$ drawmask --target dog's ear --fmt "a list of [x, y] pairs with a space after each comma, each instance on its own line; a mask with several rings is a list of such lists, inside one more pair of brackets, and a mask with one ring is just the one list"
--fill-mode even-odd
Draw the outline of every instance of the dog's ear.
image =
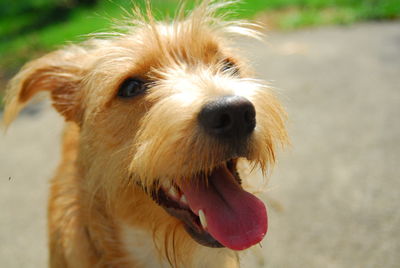
[[56, 110], [69, 121], [73, 121], [80, 123], [82, 115], [82, 107], [80, 89], [84, 71], [85, 59], [87, 52], [85, 49], [78, 47], [70, 47], [70, 48], [53, 52], [26, 64], [20, 71], [10, 82], [6, 91], [4, 117], [4, 124], [8, 126], [33, 96], [42, 91], [46, 91], [50, 92], [52, 103]]

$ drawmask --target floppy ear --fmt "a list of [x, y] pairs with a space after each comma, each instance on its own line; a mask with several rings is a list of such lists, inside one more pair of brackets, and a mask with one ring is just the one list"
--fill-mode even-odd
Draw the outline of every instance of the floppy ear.
[[42, 91], [46, 91], [50, 92], [52, 103], [56, 110], [69, 121], [80, 122], [82, 115], [82, 108], [80, 92], [81, 83], [84, 72], [85, 57], [87, 57], [87, 51], [82, 48], [73, 46], [64, 50], [58, 50], [26, 64], [20, 71], [10, 82], [6, 91], [4, 117], [4, 124], [8, 126], [33, 96]]

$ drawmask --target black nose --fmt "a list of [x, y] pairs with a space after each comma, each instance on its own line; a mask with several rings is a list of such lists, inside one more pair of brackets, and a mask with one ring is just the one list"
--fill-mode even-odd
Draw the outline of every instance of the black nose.
[[198, 120], [207, 133], [220, 138], [232, 138], [241, 139], [247, 137], [254, 130], [256, 123], [255, 115], [256, 113], [253, 104], [245, 98], [240, 96], [224, 96], [207, 103], [203, 106], [198, 116]]

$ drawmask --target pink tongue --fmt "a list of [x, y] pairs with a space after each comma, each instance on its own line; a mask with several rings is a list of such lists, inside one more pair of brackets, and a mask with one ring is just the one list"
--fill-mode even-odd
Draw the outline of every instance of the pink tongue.
[[242, 250], [260, 242], [267, 232], [267, 217], [266, 208], [261, 200], [249, 193], [243, 190], [226, 167], [220, 167], [213, 171], [206, 185], [205, 180], [199, 178], [196, 182], [186, 183], [180, 186], [188, 201], [191, 210], [197, 215], [200, 208], [204, 212], [207, 223], [207, 230], [210, 234], [215, 239], [223, 245], [234, 250]]

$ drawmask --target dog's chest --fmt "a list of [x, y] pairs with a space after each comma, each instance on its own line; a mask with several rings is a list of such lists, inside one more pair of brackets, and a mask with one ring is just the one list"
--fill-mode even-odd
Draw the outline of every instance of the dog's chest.
[[142, 229], [131, 227], [123, 224], [122, 229], [122, 235], [121, 235], [124, 247], [129, 256], [128, 258], [133, 262], [140, 267], [145, 268], [160, 268], [169, 267], [168, 263], [160, 259], [157, 251], [153, 242], [152, 236], [146, 231]]
[[[160, 258], [159, 254], [154, 244], [152, 235], [146, 230], [136, 228], [126, 225], [122, 225], [121, 237], [125, 250], [128, 254], [128, 258], [136, 267], [145, 268], [168, 268], [172, 266], [166, 261]], [[198, 247], [197, 250], [192, 251], [193, 257], [196, 261], [190, 264], [189, 257], [191, 256], [181, 256], [187, 258], [182, 267], [183, 268], [239, 268], [238, 256], [232, 251], [222, 248], [218, 249], [205, 247]]]

